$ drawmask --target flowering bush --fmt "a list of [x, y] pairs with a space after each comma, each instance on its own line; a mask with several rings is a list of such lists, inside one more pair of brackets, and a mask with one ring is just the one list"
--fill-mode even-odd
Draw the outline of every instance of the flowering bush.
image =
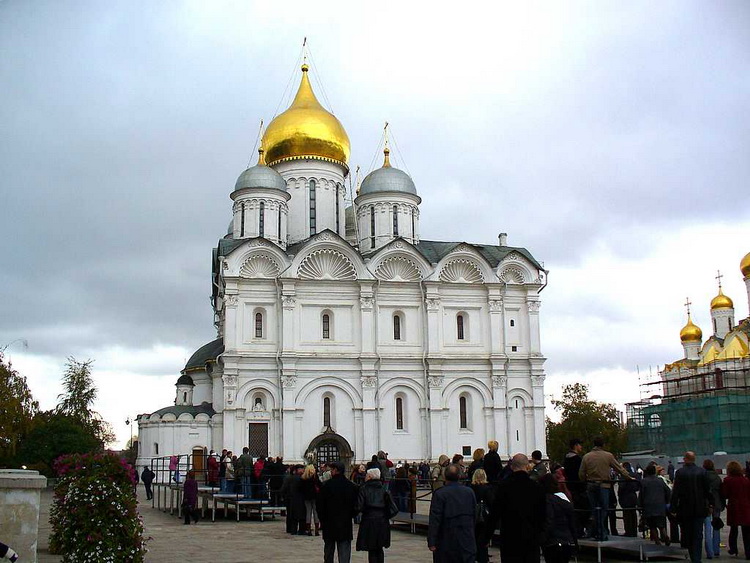
[[112, 453], [96, 454], [76, 454], [59, 457], [53, 464], [58, 480], [55, 490], [55, 498], [50, 514], [52, 533], [50, 539], [50, 552], [61, 554], [63, 562], [91, 563], [110, 562], [142, 562], [146, 552], [142, 521], [138, 513], [135, 492], [136, 476], [132, 466]]

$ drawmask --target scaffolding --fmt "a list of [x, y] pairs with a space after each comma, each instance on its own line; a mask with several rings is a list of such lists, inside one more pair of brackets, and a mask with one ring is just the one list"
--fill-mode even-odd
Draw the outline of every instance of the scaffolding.
[[702, 456], [718, 452], [737, 454], [750, 452], [750, 357], [700, 364], [696, 361], [682, 360], [668, 365], [658, 374], [659, 378], [640, 384], [646, 398], [626, 405], [628, 424], [629, 449], [635, 451], [652, 451], [657, 455], [678, 456], [691, 449]]

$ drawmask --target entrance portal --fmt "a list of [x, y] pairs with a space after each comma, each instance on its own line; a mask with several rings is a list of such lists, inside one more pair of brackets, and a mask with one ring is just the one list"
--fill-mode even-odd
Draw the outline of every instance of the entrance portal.
[[343, 462], [348, 473], [348, 470], [353, 458], [353, 452], [348, 442], [345, 438], [334, 432], [332, 428], [328, 427], [325, 432], [313, 439], [308, 447], [304, 457], [310, 462], [315, 464], [326, 463], [334, 461], [339, 461]]
[[264, 457], [268, 457], [268, 423], [249, 423], [249, 441], [248, 445], [250, 454], [253, 458]]

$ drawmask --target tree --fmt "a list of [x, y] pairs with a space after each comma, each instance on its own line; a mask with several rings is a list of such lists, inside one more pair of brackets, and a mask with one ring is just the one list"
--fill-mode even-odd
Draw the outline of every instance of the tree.
[[4, 349], [0, 349], [0, 465], [8, 465], [16, 453], [18, 444], [26, 433], [30, 430], [33, 418], [38, 411], [39, 407], [38, 402], [34, 400], [25, 378], [13, 369], [10, 361], [6, 362], [3, 353]]
[[62, 380], [64, 392], [58, 396], [59, 403], [56, 410], [57, 414], [68, 416], [86, 429], [104, 445], [114, 441], [115, 436], [111, 426], [92, 408], [98, 392], [93, 380], [91, 367], [94, 361], [90, 359], [80, 363], [72, 356], [67, 359], [66, 367]]
[[64, 454], [80, 454], [103, 451], [103, 444], [101, 440], [74, 418], [54, 411], [45, 411], [37, 414], [33, 422], [33, 427], [20, 443], [16, 458], [17, 465], [25, 465], [30, 468], [38, 470], [45, 475], [52, 476], [53, 461]]
[[579, 438], [583, 441], [584, 449], [588, 451], [592, 446], [593, 438], [598, 435], [603, 436], [607, 450], [617, 455], [626, 449], [627, 443], [627, 436], [625, 428], [621, 423], [618, 412], [612, 404], [598, 403], [588, 398], [589, 386], [584, 384], [576, 383], [563, 387], [563, 399], [552, 401], [555, 410], [561, 412], [561, 422], [552, 422], [548, 417], [547, 422], [547, 434], [548, 450], [550, 458], [561, 462], [568, 449], [568, 443], [571, 438]]

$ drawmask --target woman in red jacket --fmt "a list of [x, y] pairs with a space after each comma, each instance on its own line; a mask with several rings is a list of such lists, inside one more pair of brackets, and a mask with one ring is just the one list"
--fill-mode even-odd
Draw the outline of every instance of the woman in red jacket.
[[742, 466], [736, 461], [730, 461], [727, 466], [728, 475], [721, 484], [720, 492], [721, 496], [727, 503], [727, 523], [730, 527], [728, 543], [728, 553], [733, 556], [738, 554], [737, 542], [738, 538], [738, 527], [741, 528], [746, 559], [750, 560], [750, 480], [743, 475]]

